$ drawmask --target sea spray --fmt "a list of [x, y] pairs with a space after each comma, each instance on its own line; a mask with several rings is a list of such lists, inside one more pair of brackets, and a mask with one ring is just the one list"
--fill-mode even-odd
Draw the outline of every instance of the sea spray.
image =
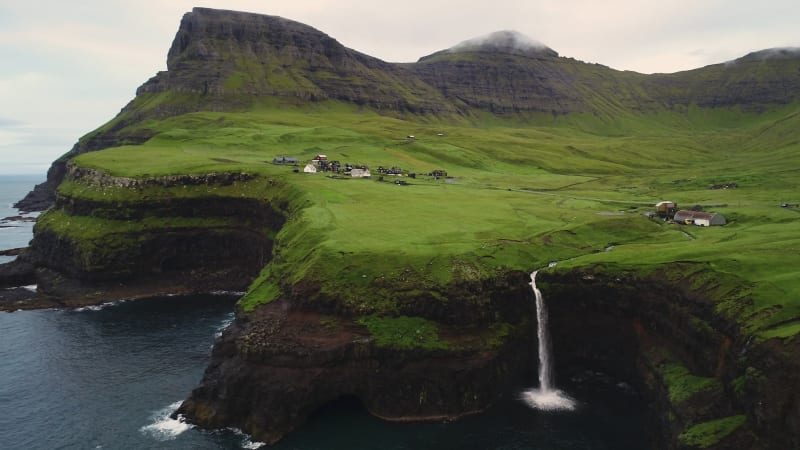
[[76, 308], [71, 311], [75, 312], [85, 312], [89, 311], [93, 312], [100, 311], [107, 308], [119, 305], [128, 301], [127, 299], [118, 300], [109, 302], [102, 303], [97, 305], [90, 305]]
[[522, 394], [522, 400], [535, 409], [552, 411], [557, 410], [571, 410], [575, 408], [575, 401], [552, 385], [552, 367], [551, 350], [548, 327], [548, 316], [543, 297], [536, 284], [536, 276], [539, 271], [534, 271], [531, 275], [531, 287], [535, 295], [536, 305], [539, 366], [538, 376], [539, 380], [539, 388], [526, 390]]
[[178, 401], [154, 413], [150, 418], [152, 422], [148, 425], [141, 427], [140, 431], [159, 441], [175, 440], [181, 434], [193, 426], [188, 424], [181, 415], [174, 419], [171, 416], [177, 409], [183, 401]]
[[214, 327], [214, 338], [215, 340], [221, 337], [223, 333], [233, 322], [235, 318], [235, 312], [231, 312], [226, 315], [222, 322]]

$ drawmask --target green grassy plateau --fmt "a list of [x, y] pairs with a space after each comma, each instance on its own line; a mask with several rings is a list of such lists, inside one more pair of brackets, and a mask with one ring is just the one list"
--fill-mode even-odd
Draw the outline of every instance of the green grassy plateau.
[[[346, 300], [371, 312], [392, 313], [392, 293], [375, 290], [383, 279], [395, 286], [408, 282], [408, 290], [436, 287], [452, 281], [482, 279], [506, 269], [533, 270], [561, 260], [560, 267], [603, 266], [648, 271], [684, 261], [674, 277], [686, 276], [686, 266], [705, 273], [720, 294], [719, 310], [733, 310], [747, 330], [762, 337], [789, 337], [800, 331], [800, 208], [783, 208], [781, 203], [800, 204], [800, 109], [794, 104], [756, 113], [732, 109], [688, 109], [639, 115], [624, 113], [614, 119], [586, 114], [538, 118], [474, 118], [444, 119], [420, 116], [388, 116], [331, 101], [302, 107], [269, 104], [238, 113], [200, 112], [134, 125], [156, 135], [143, 145], [117, 147], [81, 155], [73, 163], [118, 176], [144, 178], [176, 174], [204, 174], [212, 172], [244, 172], [257, 175], [255, 180], [224, 187], [204, 186], [161, 189], [98, 188], [73, 181], [62, 184], [60, 193], [79, 198], [113, 201], [208, 195], [282, 198], [290, 203], [291, 218], [276, 236], [275, 256], [241, 303], [248, 310], [277, 298], [282, 288], [301, 280], [319, 281], [323, 292], [346, 292]], [[670, 224], [642, 216], [661, 200], [677, 201], [682, 208], [697, 205], [726, 216], [728, 225], [706, 228]], [[320, 152], [335, 160], [371, 167], [372, 180], [301, 173], [305, 163]], [[83, 216], [81, 226], [62, 232], [91, 239], [135, 225]], [[399, 186], [390, 175], [378, 182], [377, 166], [396, 166], [418, 175]], [[300, 159], [299, 174], [287, 166], [272, 165], [272, 159], [283, 155]], [[65, 218], [48, 214], [41, 221], [64, 227]], [[436, 179], [424, 175], [436, 169], [446, 169], [449, 178]], [[734, 309], [723, 300], [746, 298], [750, 303]], [[368, 325], [377, 329], [395, 326], [371, 318]], [[736, 183], [736, 189], [710, 189], [711, 185]], [[139, 96], [137, 102], [159, 102], [158, 97]]]

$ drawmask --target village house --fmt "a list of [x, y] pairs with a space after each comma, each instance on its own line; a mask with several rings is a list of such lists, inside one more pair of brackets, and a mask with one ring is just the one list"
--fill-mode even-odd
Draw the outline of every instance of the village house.
[[400, 168], [394, 166], [388, 169], [383, 167], [384, 166], [379, 166], [377, 170], [378, 170], [378, 172], [384, 175], [401, 176], [403, 175], [403, 170]]
[[277, 157], [272, 160], [273, 164], [286, 165], [294, 165], [298, 164], [299, 160], [297, 158], [281, 156], [282, 157]]
[[677, 223], [689, 225], [704, 226], [710, 226], [725, 225], [727, 220], [720, 214], [716, 213], [702, 212], [698, 211], [680, 210], [675, 213], [673, 220]]
[[371, 177], [369, 170], [370, 169], [364, 168], [352, 168], [350, 172], [352, 178], [367, 178]]
[[306, 165], [303, 171], [306, 173], [317, 173], [317, 166], [311, 163], [310, 163]]
[[655, 206], [655, 211], [658, 216], [663, 217], [673, 217], [677, 208], [677, 203], [670, 201], [660, 201]]

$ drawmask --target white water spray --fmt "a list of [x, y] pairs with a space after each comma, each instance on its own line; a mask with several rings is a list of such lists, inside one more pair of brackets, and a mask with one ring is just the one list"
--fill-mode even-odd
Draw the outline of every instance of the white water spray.
[[534, 292], [536, 301], [537, 329], [539, 364], [539, 388], [526, 390], [522, 394], [522, 399], [532, 408], [551, 411], [558, 410], [571, 410], [575, 408], [575, 401], [552, 385], [552, 373], [551, 348], [549, 340], [548, 323], [548, 315], [541, 292], [537, 287], [535, 279], [538, 271], [534, 271], [531, 275], [531, 287]]

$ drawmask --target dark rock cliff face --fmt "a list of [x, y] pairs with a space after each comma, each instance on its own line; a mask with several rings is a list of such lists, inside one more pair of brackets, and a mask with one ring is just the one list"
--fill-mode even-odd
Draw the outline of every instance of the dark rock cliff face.
[[577, 75], [563, 69], [568, 63], [550, 54], [526, 54], [479, 51], [444, 53], [423, 58], [419, 62], [409, 66], [414, 73], [427, 83], [439, 89], [448, 100], [462, 104], [469, 108], [476, 108], [498, 114], [529, 112], [540, 112], [559, 115], [589, 110], [589, 105], [576, 91], [566, 88], [579, 82]]
[[[797, 372], [800, 347], [793, 343], [789, 346], [774, 339], [755, 344], [744, 337], [735, 323], [714, 312], [714, 304], [707, 299], [702, 291], [691, 288], [691, 279], [681, 283], [668, 282], [655, 275], [645, 279], [624, 275], [574, 271], [555, 275], [545, 275], [542, 289], [546, 293], [551, 315], [551, 329], [559, 374], [571, 378], [587, 367], [605, 372], [622, 379], [638, 380], [647, 392], [660, 424], [656, 441], [668, 448], [686, 448], [678, 436], [692, 425], [735, 415], [746, 415], [746, 423], [708, 448], [745, 449], [798, 448], [800, 432], [800, 385], [790, 375]], [[671, 386], [664, 370], [669, 361], [678, 361], [696, 375], [710, 379], [709, 388], [677, 401], [674, 393], [681, 386]]]

